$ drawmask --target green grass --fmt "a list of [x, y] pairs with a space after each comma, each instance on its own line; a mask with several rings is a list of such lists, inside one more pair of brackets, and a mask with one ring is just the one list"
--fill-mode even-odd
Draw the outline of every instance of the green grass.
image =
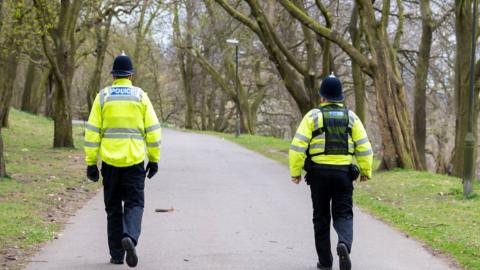
[[83, 144], [83, 127], [74, 127], [74, 134], [76, 149], [53, 149], [53, 122], [48, 119], [13, 110], [10, 117], [10, 127], [2, 130], [5, 148], [5, 154], [8, 177], [0, 180], [0, 263], [9, 267], [18, 268], [24, 263], [25, 256], [32, 252], [38, 245], [54, 238], [63, 223], [83, 202], [94, 194], [99, 186], [85, 181], [83, 152], [81, 148]]
[[[480, 269], [480, 197], [476, 196], [470, 199], [464, 199], [462, 195], [462, 184], [460, 179], [426, 172], [398, 170], [387, 172], [375, 172], [371, 180], [356, 186], [354, 197], [355, 203], [363, 209], [409, 235], [425, 243], [432, 248], [452, 258], [466, 269]], [[236, 138], [230, 134], [207, 132], [224, 138], [288, 165], [288, 159], [287, 155], [290, 142], [276, 138], [247, 135]], [[478, 182], [474, 189], [480, 189]], [[374, 167], [379, 166], [376, 161]]]

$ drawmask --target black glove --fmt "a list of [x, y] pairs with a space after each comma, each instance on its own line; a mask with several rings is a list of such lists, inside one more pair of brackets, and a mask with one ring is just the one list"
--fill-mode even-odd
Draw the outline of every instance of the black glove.
[[87, 178], [92, 181], [95, 182], [97, 182], [99, 179], [99, 171], [97, 167], [97, 165], [91, 165], [87, 166]]
[[158, 172], [158, 164], [155, 162], [149, 162], [147, 165], [146, 169], [147, 177], [148, 178], [150, 179], [151, 178]]

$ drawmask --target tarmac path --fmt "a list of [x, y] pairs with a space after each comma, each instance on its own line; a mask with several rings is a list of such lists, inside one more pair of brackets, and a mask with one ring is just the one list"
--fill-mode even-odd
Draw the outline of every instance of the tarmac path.
[[[154, 179], [146, 180], [146, 203], [142, 233], [137, 250], [139, 257], [138, 269], [161, 270], [186, 269], [240, 269], [244, 270], [263, 269], [314, 270], [317, 261], [314, 247], [311, 202], [308, 188], [305, 184], [295, 185], [291, 183], [287, 167], [230, 142], [211, 136], [168, 130], [164, 130], [160, 168]], [[58, 240], [51, 241], [33, 258], [26, 269], [31, 270], [117, 269], [127, 269], [126, 265], [120, 266], [110, 265], [107, 245], [106, 224], [102, 191], [71, 218]], [[412, 240], [360, 210], [355, 208], [354, 227], [354, 241], [352, 255], [353, 269], [358, 270], [434, 270], [454, 269], [447, 260], [433, 255], [419, 243]], [[172, 207], [176, 210], [168, 213], [155, 213], [156, 208], [168, 209]], [[331, 248], [335, 256], [334, 269], [338, 269], [335, 248]], [[336, 240], [332, 238], [332, 245], [336, 245]]]

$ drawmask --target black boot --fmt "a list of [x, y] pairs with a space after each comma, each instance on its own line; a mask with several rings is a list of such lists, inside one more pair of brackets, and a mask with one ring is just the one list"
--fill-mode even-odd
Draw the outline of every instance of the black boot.
[[339, 257], [339, 264], [340, 270], [351, 270], [351, 263], [349, 255], [349, 251], [347, 247], [344, 243], [339, 243], [337, 246], [337, 253]]
[[124, 237], [122, 240], [122, 246], [126, 252], [126, 262], [129, 267], [136, 267], [138, 263], [138, 258], [136, 253], [135, 246], [133, 242], [130, 237]]
[[110, 261], [111, 264], [114, 264], [119, 265], [124, 263], [123, 260], [124, 259], [117, 259], [111, 258]]
[[317, 269], [324, 270], [332, 270], [332, 268], [330, 267], [325, 267], [320, 264], [320, 262], [317, 262]]

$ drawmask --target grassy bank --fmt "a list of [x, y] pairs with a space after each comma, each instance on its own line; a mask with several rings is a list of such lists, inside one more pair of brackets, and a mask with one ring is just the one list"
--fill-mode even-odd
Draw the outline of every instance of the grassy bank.
[[[434, 250], [451, 257], [466, 269], [480, 269], [480, 197], [475, 197], [471, 199], [464, 199], [462, 195], [462, 185], [460, 179], [426, 172], [395, 170], [396, 171], [374, 173], [373, 179], [367, 183], [357, 184], [355, 191], [354, 200], [357, 205], [409, 235], [425, 243]], [[210, 133], [224, 138], [288, 165], [288, 150], [290, 142], [270, 137], [242, 135], [239, 139], [230, 134]], [[475, 189], [480, 189], [480, 185], [476, 184]]]
[[53, 239], [67, 218], [97, 191], [97, 185], [87, 182], [84, 176], [83, 139], [83, 130], [79, 127], [74, 129], [75, 143], [77, 149], [53, 149], [53, 122], [49, 119], [11, 110], [10, 127], [2, 130], [5, 147], [5, 156], [9, 178], [0, 179], [0, 269], [16, 269], [21, 268], [29, 254], [35, 251], [40, 244]]

